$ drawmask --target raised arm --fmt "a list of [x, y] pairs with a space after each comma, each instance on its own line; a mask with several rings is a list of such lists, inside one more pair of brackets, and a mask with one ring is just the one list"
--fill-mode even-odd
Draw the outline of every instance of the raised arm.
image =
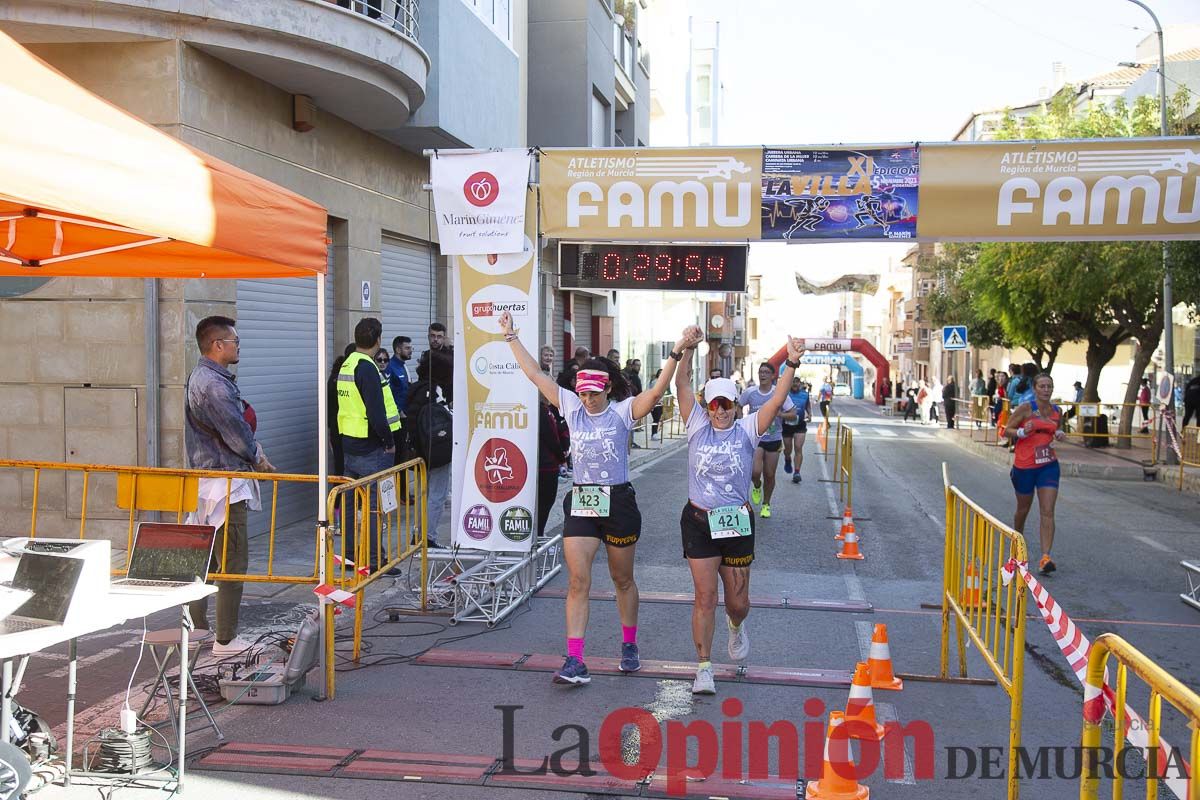
[[[675, 373], [679, 360], [672, 355], [667, 360], [660, 375], [653, 385], [635, 397], [631, 409], [631, 413], [634, 420], [638, 420], [650, 413], [655, 405], [661, 400]], [[687, 327], [672, 349], [672, 354], [679, 354], [681, 358], [687, 350], [696, 346], [704, 336], [697, 325]]]
[[696, 400], [692, 382], [692, 371], [693, 367], [692, 348], [688, 348], [683, 354], [687, 361], [682, 363], [676, 368], [675, 377], [675, 393], [678, 411], [685, 425], [693, 410]]
[[804, 340], [794, 338], [789, 336], [787, 345], [788, 355], [785, 361], [785, 369], [777, 381], [775, 391], [759, 410], [757, 420], [758, 435], [764, 435], [781, 408], [787, 395], [795, 370], [799, 365], [799, 361], [804, 351]]
[[559, 386], [551, 377], [542, 372], [537, 362], [520, 341], [513, 326], [513, 321], [510, 312], [506, 311], [501, 314], [499, 325], [519, 365], [526, 376], [539, 390], [548, 402], [558, 408]]

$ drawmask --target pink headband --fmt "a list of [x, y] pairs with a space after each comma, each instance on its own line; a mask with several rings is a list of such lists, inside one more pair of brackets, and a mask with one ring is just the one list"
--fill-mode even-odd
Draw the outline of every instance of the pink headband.
[[603, 392], [608, 384], [609, 380], [609, 376], [607, 372], [599, 370], [581, 370], [577, 373], [576, 382], [576, 392]]

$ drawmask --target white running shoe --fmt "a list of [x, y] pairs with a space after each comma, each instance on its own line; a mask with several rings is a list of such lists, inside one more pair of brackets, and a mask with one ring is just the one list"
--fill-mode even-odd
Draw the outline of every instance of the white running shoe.
[[706, 668], [698, 668], [693, 684], [692, 691], [693, 694], [716, 695], [716, 687], [711, 667]]
[[727, 625], [729, 634], [728, 645], [728, 652], [731, 658], [735, 661], [743, 661], [748, 657], [750, 650], [750, 645], [746, 628], [746, 624], [745, 619], [735, 632], [732, 622], [727, 618]]
[[212, 647], [212, 652], [213, 656], [219, 659], [237, 656], [254, 647], [254, 643], [245, 640], [239, 637], [236, 637], [224, 645], [214, 641]]

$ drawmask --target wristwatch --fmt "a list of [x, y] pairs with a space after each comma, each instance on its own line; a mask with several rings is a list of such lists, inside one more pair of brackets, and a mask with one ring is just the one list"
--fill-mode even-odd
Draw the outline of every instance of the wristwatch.
[[785, 360], [786, 366], [794, 369], [798, 369], [801, 363], [798, 361]]
[[669, 355], [672, 358], [677, 361], [682, 361], [683, 354], [679, 352], [671, 351]]

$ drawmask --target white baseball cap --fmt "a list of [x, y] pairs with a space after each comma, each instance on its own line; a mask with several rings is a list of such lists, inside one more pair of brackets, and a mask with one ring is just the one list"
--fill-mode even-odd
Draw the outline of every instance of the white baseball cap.
[[737, 397], [737, 391], [735, 383], [731, 379], [725, 378], [713, 378], [705, 383], [702, 391], [705, 401], [708, 402], [719, 397], [723, 397], [731, 401], [736, 401]]

